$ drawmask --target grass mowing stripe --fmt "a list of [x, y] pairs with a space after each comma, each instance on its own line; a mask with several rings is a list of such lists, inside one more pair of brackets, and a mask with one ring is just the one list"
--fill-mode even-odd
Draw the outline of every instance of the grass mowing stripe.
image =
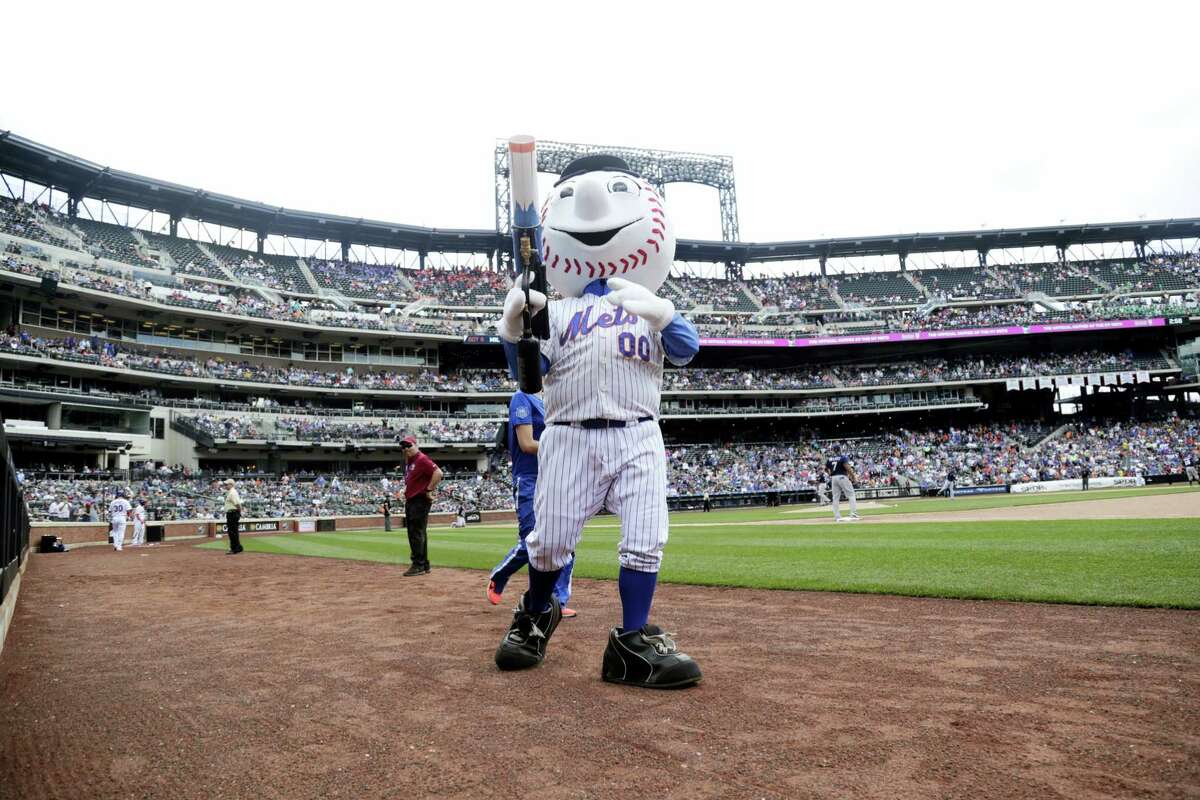
[[[1110, 489], [1052, 494], [962, 496], [953, 500], [940, 498], [908, 498], [873, 501], [889, 506], [885, 508], [860, 508], [861, 515], [930, 513], [1024, 506], [1032, 506], [1194, 492], [1200, 495], [1200, 488], [1167, 486], [1123, 489]], [[814, 506], [794, 505], [774, 509], [757, 507], [753, 508], [720, 510], [706, 513], [698, 511], [674, 512], [671, 516], [672, 525], [693, 525], [699, 523], [709, 523], [767, 521], [806, 521], [823, 513], [832, 516], [831, 508], [818, 509]], [[620, 524], [615, 516], [596, 517], [588, 523], [585, 530], [617, 528]], [[471, 530], [515, 530], [515, 523], [503, 526], [493, 525], [471, 526]], [[849, 506], [843, 502], [843, 512]]]
[[[926, 596], [1200, 608], [1200, 523], [1194, 518], [1171, 519], [1012, 521], [961, 523], [908, 523], [863, 527], [828, 525], [793, 526], [725, 525], [687, 527], [673, 530], [660, 579], [667, 582], [759, 588], [854, 591]], [[407, 538], [402, 532], [354, 532], [245, 537], [247, 550], [397, 563], [408, 562]], [[514, 529], [503, 525], [462, 529], [431, 529], [430, 553], [435, 566], [490, 570], [513, 543]], [[615, 579], [619, 530], [604, 528], [589, 530], [577, 549], [575, 574], [581, 577]], [[220, 548], [221, 542], [201, 546]]]

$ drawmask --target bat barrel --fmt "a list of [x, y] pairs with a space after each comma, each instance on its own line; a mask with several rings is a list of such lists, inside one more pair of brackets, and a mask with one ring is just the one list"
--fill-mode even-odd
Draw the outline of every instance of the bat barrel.
[[537, 207], [537, 167], [536, 144], [533, 136], [517, 135], [509, 139], [509, 168], [510, 191], [512, 206], [512, 223], [514, 228], [536, 228], [540, 222]]

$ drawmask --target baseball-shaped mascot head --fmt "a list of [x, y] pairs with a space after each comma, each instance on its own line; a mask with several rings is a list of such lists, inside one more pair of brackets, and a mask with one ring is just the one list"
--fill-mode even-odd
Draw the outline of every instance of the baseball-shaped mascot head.
[[658, 192], [648, 183], [632, 172], [624, 160], [616, 156], [600, 154], [581, 157], [568, 164], [542, 208], [542, 254], [548, 282], [565, 297], [578, 297], [591, 280], [619, 276], [656, 292], [665, 280], [674, 257], [675, 237]]

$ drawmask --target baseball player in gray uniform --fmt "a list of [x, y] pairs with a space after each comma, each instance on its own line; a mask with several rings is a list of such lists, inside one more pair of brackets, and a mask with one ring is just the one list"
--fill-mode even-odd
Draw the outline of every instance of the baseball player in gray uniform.
[[833, 447], [833, 457], [827, 461], [826, 468], [831, 477], [832, 496], [831, 501], [835, 522], [843, 521], [840, 510], [840, 501], [844, 494], [848, 499], [851, 513], [848, 519], [852, 521], [860, 519], [856, 509], [856, 498], [853, 482], [856, 477], [847, 455], [843, 455], [840, 444]]
[[[668, 529], [666, 457], [658, 420], [664, 357], [679, 365], [688, 363], [699, 349], [696, 327], [675, 312], [672, 302], [654, 295], [665, 280], [674, 252], [674, 239], [658, 194], [616, 156], [594, 155], [576, 159], [562, 173], [542, 211], [542, 257], [549, 281], [564, 298], [549, 305], [550, 338], [541, 344], [546, 429], [539, 443], [539, 478], [534, 495], [535, 528], [525, 539], [529, 557], [529, 586], [494, 657], [500, 670], [515, 670], [539, 665], [562, 614], [553, 590], [560, 571], [574, 553], [586, 521], [605, 507], [621, 519], [618, 587], [622, 605], [622, 625], [610, 629], [601, 675], [607, 681], [654, 688], [688, 687], [702, 679], [699, 667], [661, 628], [648, 620]], [[498, 328], [513, 372], [526, 295], [519, 285], [509, 292]], [[545, 296], [531, 291], [530, 304], [535, 312], [546, 304]]]

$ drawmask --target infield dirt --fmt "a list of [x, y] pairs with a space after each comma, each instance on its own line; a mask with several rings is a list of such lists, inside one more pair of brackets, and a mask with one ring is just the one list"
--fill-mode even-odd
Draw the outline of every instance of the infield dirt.
[[352, 798], [875, 797], [1200, 797], [1200, 613], [1194, 612], [662, 586], [653, 614], [704, 667], [705, 681], [690, 691], [659, 693], [607, 685], [597, 676], [607, 628], [619, 615], [614, 583], [578, 580], [572, 602], [581, 615], [558, 628], [546, 664], [528, 673], [500, 674], [491, 656], [509, 618], [509, 608], [485, 603], [483, 573], [435, 568], [427, 577], [401, 578], [402, 567], [249, 553], [235, 557], [178, 544], [115, 553], [103, 548], [33, 557], [0, 666], [0, 783], [5, 798]]

